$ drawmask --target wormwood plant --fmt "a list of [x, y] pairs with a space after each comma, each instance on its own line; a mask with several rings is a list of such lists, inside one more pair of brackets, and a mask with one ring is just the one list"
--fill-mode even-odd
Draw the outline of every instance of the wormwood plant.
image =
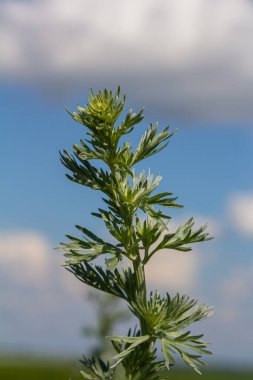
[[[143, 110], [136, 114], [130, 110], [123, 118], [122, 114], [125, 104], [125, 95], [121, 100], [119, 88], [115, 96], [107, 90], [94, 94], [92, 90], [87, 106], [77, 106], [77, 112], [69, 113], [74, 120], [86, 127], [86, 138], [80, 141], [80, 145], [73, 145], [73, 156], [64, 150], [61, 154], [61, 161], [70, 172], [67, 176], [71, 181], [101, 192], [105, 207], [91, 214], [102, 221], [116, 242], [114, 244], [99, 237], [85, 227], [75, 226], [82, 233], [82, 237], [67, 236], [70, 241], [61, 244], [60, 249], [65, 252], [66, 268], [82, 282], [99, 290], [121, 298], [126, 301], [131, 311], [139, 320], [139, 326], [129, 330], [125, 336], [110, 336], [105, 338], [111, 340], [116, 354], [105, 363], [99, 358], [88, 359], [84, 357], [82, 361], [84, 368], [81, 372], [83, 378], [89, 380], [109, 380], [113, 379], [140, 380], [155, 380], [168, 378], [163, 369], [168, 368], [175, 364], [175, 357], [178, 353], [185, 363], [200, 374], [199, 366], [204, 364], [200, 358], [202, 354], [211, 354], [206, 348], [207, 343], [202, 340], [202, 335], [192, 335], [188, 328], [191, 323], [207, 318], [212, 310], [185, 295], [176, 294], [173, 298], [168, 292], [164, 297], [157, 291], [148, 294], [146, 289], [145, 266], [154, 255], [165, 249], [171, 249], [181, 252], [190, 251], [193, 243], [207, 241], [209, 237], [205, 230], [206, 226], [196, 229], [192, 218], [173, 232], [170, 227], [170, 217], [166, 210], [182, 207], [169, 191], [160, 193], [156, 191], [161, 179], [160, 174], [156, 177], [144, 171], [138, 173], [135, 169], [138, 163], [159, 152], [167, 146], [173, 134], [168, 127], [158, 132], [158, 125], [150, 125], [134, 150], [129, 141], [122, 143], [121, 138], [132, 133], [137, 124], [143, 119]], [[96, 264], [94, 260], [104, 255], [105, 264], [101, 266]], [[118, 367], [123, 367], [124, 374], [119, 375]], [[162, 361], [156, 357], [161, 354]], [[103, 163], [101, 168], [99, 162]]]

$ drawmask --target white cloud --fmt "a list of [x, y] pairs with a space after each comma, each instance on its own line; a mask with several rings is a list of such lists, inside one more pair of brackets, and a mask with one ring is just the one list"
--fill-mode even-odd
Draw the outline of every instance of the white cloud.
[[[61, 254], [54, 251], [47, 237], [38, 232], [30, 231], [10, 231], [6, 232], [0, 231], [0, 286], [1, 290], [0, 305], [1, 336], [0, 349], [17, 351], [21, 348], [22, 352], [26, 349], [33, 351], [38, 350], [53, 350], [59, 352], [71, 350], [81, 327], [84, 322], [88, 323], [90, 316], [90, 308], [82, 299], [87, 288], [81, 284], [78, 288], [73, 277], [61, 266], [63, 262]], [[80, 336], [78, 342], [80, 349], [84, 339]], [[85, 313], [79, 312], [85, 308]]]
[[46, 238], [37, 233], [31, 232], [13, 232], [0, 232], [0, 266], [2, 271], [14, 282], [29, 283], [37, 284], [47, 280], [49, 271], [49, 252], [51, 253], [50, 246]]
[[78, 87], [103, 86], [110, 86], [120, 83], [131, 99], [182, 120], [214, 120], [247, 121], [252, 120], [253, 113], [251, 104], [253, 75], [253, 43], [251, 38], [253, 31], [253, 6], [251, 0], [158, 0], [122, 1], [112, 0], [105, 2], [101, 0], [72, 0], [16, 1], [1, 2], [0, 33], [0, 75], [7, 80], [29, 81], [35, 85], [55, 92], [58, 96]]
[[187, 293], [193, 291], [198, 283], [199, 265], [199, 260], [197, 254], [193, 252], [185, 253], [168, 250], [162, 250], [155, 254], [146, 267], [146, 276], [149, 283], [157, 288], [162, 288], [166, 290], [175, 292], [179, 291]]
[[0, 301], [3, 305], [3, 309], [7, 308], [11, 311], [13, 315], [23, 315], [30, 313], [31, 307], [35, 308], [32, 314], [39, 313], [46, 314], [46, 311], [41, 311], [46, 307], [52, 311], [59, 306], [59, 299], [61, 299], [61, 295], [67, 294], [71, 297], [75, 296], [75, 290], [72, 284], [74, 281], [68, 277], [61, 265], [59, 254], [54, 251], [52, 246], [46, 236], [38, 232], [25, 231], [16, 231], [0, 232], [0, 285], [4, 290]]
[[253, 237], [253, 194], [249, 193], [241, 192], [231, 196], [228, 203], [228, 210], [230, 218], [230, 222], [234, 226], [236, 230], [246, 236]]
[[62, 254], [55, 251], [47, 238], [38, 232], [30, 231], [10, 231], [6, 232], [0, 232], [0, 268], [1, 278], [5, 278], [5, 288], [8, 299], [8, 291], [12, 294], [23, 294], [25, 297], [23, 286], [27, 289], [35, 289], [41, 292], [47, 293], [49, 289], [52, 295], [56, 295], [58, 291], [65, 293], [67, 292], [70, 296], [80, 295], [84, 294], [86, 287], [77, 280], [61, 266], [64, 262]]

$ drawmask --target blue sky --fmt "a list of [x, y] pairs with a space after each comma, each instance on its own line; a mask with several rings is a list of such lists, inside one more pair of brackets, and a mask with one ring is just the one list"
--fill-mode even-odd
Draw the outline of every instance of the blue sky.
[[[84, 136], [83, 127], [72, 121], [65, 109], [75, 110], [76, 104], [85, 104], [90, 88], [103, 89], [105, 85], [114, 90], [119, 83], [127, 96], [127, 107], [138, 111], [144, 104], [146, 117], [133, 136], [134, 145], [150, 122], [158, 120], [161, 128], [168, 125], [178, 130], [167, 149], [147, 161], [145, 168], [163, 176], [161, 190], [172, 191], [186, 207], [173, 213], [178, 223], [193, 215], [202, 223], [209, 222], [210, 230], [217, 238], [202, 246], [198, 245], [195, 252], [175, 258], [175, 253], [158, 258], [149, 269], [148, 276], [151, 285], [175, 291], [179, 288], [217, 307], [215, 316], [203, 324], [203, 328], [212, 344], [216, 362], [233, 358], [240, 362], [252, 362], [252, 333], [249, 328], [253, 315], [252, 295], [253, 279], [252, 243], [253, 239], [253, 184], [252, 67], [248, 64], [252, 58], [250, 50], [253, 7], [251, 2], [222, 1], [218, 2], [191, 0], [180, 5], [175, 1], [158, 1], [155, 8], [151, 1], [142, 1], [134, 8], [134, 2], [123, 2], [122, 9], [111, 0], [109, 19], [115, 19], [116, 34], [105, 20], [101, 9], [95, 18], [95, 5], [87, 0], [85, 15], [83, 3], [77, 0], [71, 6], [65, 1], [50, 1], [2, 2], [0, 37], [2, 37], [0, 69], [1, 150], [2, 156], [1, 174], [0, 231], [0, 282], [3, 293], [0, 318], [3, 329], [0, 336], [0, 350], [16, 350], [63, 352], [80, 352], [86, 344], [80, 334], [80, 327], [94, 319], [90, 305], [83, 299], [88, 290], [82, 287], [61, 268], [61, 255], [52, 250], [64, 238], [64, 234], [73, 232], [76, 223], [106, 234], [102, 226], [90, 215], [101, 201], [98, 193], [69, 182], [64, 176], [65, 170], [59, 160], [59, 149], [68, 148]], [[210, 12], [215, 21], [215, 27], [204, 22]], [[151, 36], [147, 29], [150, 22], [157, 28]], [[167, 28], [172, 13], [178, 22]]]
[[[4, 200], [2, 207], [2, 222], [5, 228], [20, 228], [20, 223], [28, 228], [36, 227], [54, 236], [62, 226], [67, 207], [66, 226], [72, 211], [74, 219], [79, 211], [82, 216], [82, 211], [77, 207], [73, 207], [77, 199], [85, 208], [89, 206], [91, 202], [87, 200], [87, 196], [97, 198], [97, 194], [88, 189], [76, 188], [64, 178], [65, 169], [61, 165], [59, 158], [59, 150], [65, 149], [71, 149], [71, 145], [78, 142], [84, 135], [84, 128], [72, 120], [65, 110], [65, 106], [74, 111], [76, 103], [85, 103], [89, 92], [88, 88], [78, 99], [69, 99], [68, 104], [50, 103], [25, 87], [5, 86], [1, 92], [1, 103], [2, 123], [4, 130], [1, 142], [1, 151], [7, 160], [0, 170], [4, 179], [2, 188]], [[248, 128], [230, 128], [221, 124], [209, 127], [190, 124], [184, 125], [162, 118], [159, 122], [161, 128], [167, 125], [171, 125], [171, 130], [178, 129], [168, 148], [158, 156], [149, 160], [146, 165], [156, 173], [161, 173], [163, 180], [161, 186], [169, 189], [180, 196], [180, 201], [190, 210], [201, 214], [205, 213], [217, 219], [223, 211], [229, 195], [241, 191], [250, 192], [253, 184], [251, 173], [253, 164], [251, 154], [253, 146], [253, 137], [252, 130]], [[157, 120], [146, 117], [133, 135], [133, 141], [135, 145], [148, 124]], [[38, 217], [33, 213], [37, 208]], [[129, 108], [133, 106], [129, 101]]]

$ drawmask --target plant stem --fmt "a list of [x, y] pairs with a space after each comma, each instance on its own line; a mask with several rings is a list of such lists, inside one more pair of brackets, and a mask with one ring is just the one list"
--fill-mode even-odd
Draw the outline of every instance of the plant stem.
[[[136, 275], [137, 293], [140, 298], [145, 303], [147, 298], [145, 274], [144, 267], [143, 263], [142, 263], [140, 258], [137, 258], [139, 259], [133, 261], [133, 265], [135, 274]], [[148, 334], [148, 328], [145, 319], [141, 318], [139, 318], [140, 322], [141, 332], [142, 336]]]

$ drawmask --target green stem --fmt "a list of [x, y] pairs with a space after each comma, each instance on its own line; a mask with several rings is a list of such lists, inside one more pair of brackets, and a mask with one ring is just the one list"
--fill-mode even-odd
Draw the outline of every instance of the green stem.
[[[138, 259], [134, 261], [133, 262], [134, 272], [136, 277], [137, 291], [137, 297], [140, 297], [143, 302], [146, 303], [147, 301], [147, 293], [145, 275], [145, 271], [143, 262], [141, 260], [140, 255], [138, 255]], [[141, 335], [149, 335], [151, 334], [150, 329], [146, 320], [140, 316], [139, 317], [140, 327], [141, 331]], [[146, 350], [151, 352], [156, 341], [152, 339], [152, 340], [146, 343], [144, 343], [146, 348]], [[131, 376], [129, 379], [132, 380]]]
[[[133, 261], [133, 266], [136, 278], [137, 292], [138, 296], [140, 297], [143, 302], [146, 302], [147, 297], [146, 284], [144, 266], [139, 257], [138, 259]], [[144, 335], [148, 334], [148, 329], [146, 321], [142, 318], [140, 316], [139, 321], [140, 319], [141, 334]]]

